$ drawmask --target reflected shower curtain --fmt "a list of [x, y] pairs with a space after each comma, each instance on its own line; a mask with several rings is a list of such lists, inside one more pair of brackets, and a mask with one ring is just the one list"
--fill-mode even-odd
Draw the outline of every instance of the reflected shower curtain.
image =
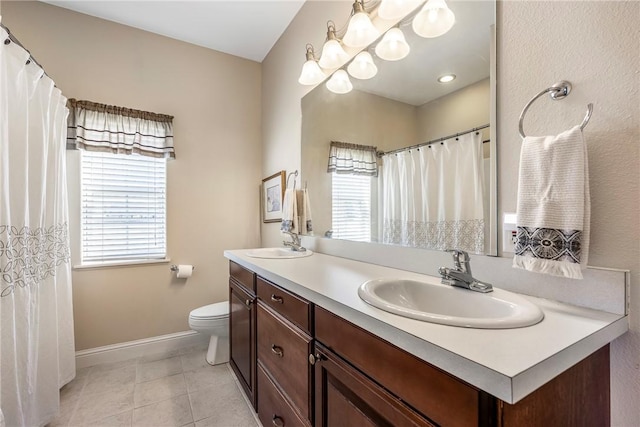
[[455, 248], [474, 253], [484, 253], [484, 228], [483, 185], [484, 179], [482, 141], [481, 134], [474, 132], [431, 145], [383, 156], [383, 188], [382, 192], [383, 216], [383, 242], [412, 247], [442, 250]]
[[[7, 426], [36, 426], [46, 424], [56, 416], [59, 406], [59, 387], [75, 377], [75, 367], [67, 203], [65, 153], [66, 120], [68, 112], [65, 99], [53, 83], [33, 61], [28, 62], [29, 54], [14, 42], [0, 44], [0, 353], [0, 408]], [[7, 32], [1, 28], [0, 36], [3, 41], [8, 38]]]

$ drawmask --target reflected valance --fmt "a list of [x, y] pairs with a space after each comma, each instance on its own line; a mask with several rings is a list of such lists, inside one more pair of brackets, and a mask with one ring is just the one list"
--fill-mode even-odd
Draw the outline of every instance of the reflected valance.
[[365, 175], [378, 177], [377, 148], [373, 146], [360, 145], [335, 141], [331, 141], [327, 173], [335, 172], [339, 174]]
[[142, 111], [126, 108], [73, 99], [69, 99], [67, 105], [70, 111], [68, 119], [67, 144], [67, 149], [84, 149], [90, 151], [97, 151], [110, 152], [116, 154], [130, 154], [134, 153], [157, 158], [175, 158], [175, 153], [173, 145], [173, 131], [172, 124], [173, 116]]

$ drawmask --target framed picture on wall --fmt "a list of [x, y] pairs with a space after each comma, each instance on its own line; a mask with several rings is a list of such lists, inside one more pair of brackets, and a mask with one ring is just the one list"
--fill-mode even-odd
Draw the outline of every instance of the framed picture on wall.
[[262, 180], [262, 199], [263, 223], [278, 222], [282, 220], [282, 205], [284, 193], [286, 172], [283, 170]]

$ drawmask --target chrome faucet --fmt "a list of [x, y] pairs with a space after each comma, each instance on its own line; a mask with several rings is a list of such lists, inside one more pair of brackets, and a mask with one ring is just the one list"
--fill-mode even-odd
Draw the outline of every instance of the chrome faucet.
[[441, 284], [446, 284], [484, 293], [491, 292], [493, 289], [491, 284], [481, 282], [473, 278], [470, 265], [470, 258], [467, 252], [460, 250], [454, 249], [452, 250], [447, 250], [453, 255], [454, 268], [440, 267], [438, 271], [442, 278]]
[[284, 231], [282, 232], [290, 236], [292, 240], [291, 242], [287, 241], [283, 241], [284, 246], [289, 247], [293, 250], [292, 251], [298, 252], [302, 252], [306, 251], [306, 247], [305, 249], [301, 244], [299, 235], [295, 233], [288, 231]]

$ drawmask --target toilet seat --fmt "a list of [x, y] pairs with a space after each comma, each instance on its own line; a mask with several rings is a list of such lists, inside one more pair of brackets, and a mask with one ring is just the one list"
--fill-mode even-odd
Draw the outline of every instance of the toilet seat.
[[189, 317], [195, 320], [210, 320], [228, 318], [229, 314], [229, 306], [227, 301], [207, 305], [202, 307], [200, 307], [191, 311]]

